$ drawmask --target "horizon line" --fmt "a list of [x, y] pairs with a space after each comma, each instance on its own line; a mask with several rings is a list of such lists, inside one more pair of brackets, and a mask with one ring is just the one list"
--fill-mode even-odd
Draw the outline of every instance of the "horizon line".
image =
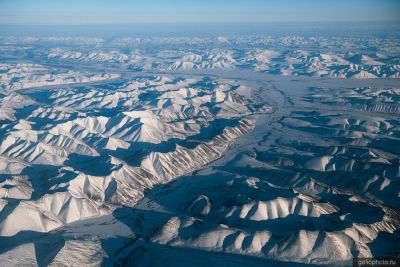
[[120, 26], [143, 25], [183, 25], [181, 26], [190, 25], [221, 25], [244, 24], [291, 24], [295, 23], [306, 24], [313, 24], [317, 23], [330, 24], [337, 24], [350, 23], [354, 24], [367, 23], [399, 23], [400, 27], [400, 19], [396, 20], [345, 20], [341, 21], [331, 20], [312, 20], [306, 21], [302, 20], [284, 21], [235, 21], [223, 22], [219, 21], [203, 22], [164, 22], [143, 22], [121, 23], [59, 23], [61, 24], [55, 23], [0, 23], [0, 26], [28, 26], [32, 27], [37, 26]]

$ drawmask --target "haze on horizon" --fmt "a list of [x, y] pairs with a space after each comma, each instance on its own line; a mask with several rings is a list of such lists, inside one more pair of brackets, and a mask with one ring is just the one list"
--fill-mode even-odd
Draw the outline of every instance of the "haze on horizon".
[[76, 25], [113, 24], [162, 23], [228, 23], [237, 22], [241, 23], [268, 22], [319, 22], [323, 21], [338, 22], [347, 21], [351, 22], [370, 21], [399, 21], [400, 7], [400, 1], [396, 0], [329, 0], [325, 1], [315, 0], [298, 1], [294, 0], [271, 1], [257, 0], [240, 1], [236, 0], [227, 0], [213, 1], [209, 0], [199, 1], [174, 0], [170, 1], [155, 0], [143, 1], [112, 0], [62, 1], [40, 0], [35, 1], [25, 0], [18, 0], [8, 1], [0, 0], [0, 25]]

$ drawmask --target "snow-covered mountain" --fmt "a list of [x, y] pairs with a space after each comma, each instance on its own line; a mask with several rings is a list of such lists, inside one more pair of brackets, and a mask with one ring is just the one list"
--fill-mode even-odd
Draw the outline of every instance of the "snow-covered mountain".
[[186, 50], [172, 50], [162, 51], [156, 54], [136, 51], [127, 54], [116, 51], [100, 51], [83, 53], [74, 51], [55, 49], [48, 54], [48, 59], [63, 62], [105, 63], [112, 65], [116, 63], [120, 66], [131, 69], [148, 71], [153, 70], [181, 71], [205, 69], [223, 69], [227, 70], [237, 68], [246, 69], [280, 75], [289, 75], [318, 77], [363, 79], [374, 78], [400, 78], [399, 62], [397, 56], [386, 56], [378, 54], [347, 53], [349, 52], [330, 53], [302, 50], [278, 50], [246, 48], [234, 51], [226, 49], [200, 49], [196, 51]]
[[208, 264], [227, 266], [326, 265], [351, 266], [353, 257], [376, 257], [399, 256], [400, 230], [400, 123], [399, 40], [395, 38], [306, 37], [292, 36], [118, 38], [114, 39], [75, 37], [9, 37], [0, 37], [0, 204], [0, 263], [5, 266], [201, 266]]

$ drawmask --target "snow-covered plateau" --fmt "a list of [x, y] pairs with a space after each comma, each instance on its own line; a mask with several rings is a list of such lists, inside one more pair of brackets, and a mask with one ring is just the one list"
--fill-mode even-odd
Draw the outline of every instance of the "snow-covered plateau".
[[86, 37], [0, 37], [0, 266], [301, 266], [308, 265], [351, 266], [354, 257], [400, 257], [400, 39], [393, 37], [309, 37], [297, 36], [102, 38]]

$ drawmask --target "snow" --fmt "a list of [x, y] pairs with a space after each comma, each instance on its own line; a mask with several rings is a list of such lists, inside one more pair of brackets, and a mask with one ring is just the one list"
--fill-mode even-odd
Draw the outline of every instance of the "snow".
[[398, 242], [399, 218], [400, 92], [397, 42], [394, 38], [269, 36], [220, 37], [148, 37], [126, 38], [44, 37], [0, 37], [1, 51], [11, 51], [14, 59], [5, 58], [0, 65], [0, 240], [0, 260], [5, 266], [26, 265], [52, 266], [69, 265], [96, 266], [158, 264], [162, 261], [189, 266], [197, 263], [232, 266], [249, 266], [295, 264], [348, 265], [354, 257], [382, 257], [391, 255]]

